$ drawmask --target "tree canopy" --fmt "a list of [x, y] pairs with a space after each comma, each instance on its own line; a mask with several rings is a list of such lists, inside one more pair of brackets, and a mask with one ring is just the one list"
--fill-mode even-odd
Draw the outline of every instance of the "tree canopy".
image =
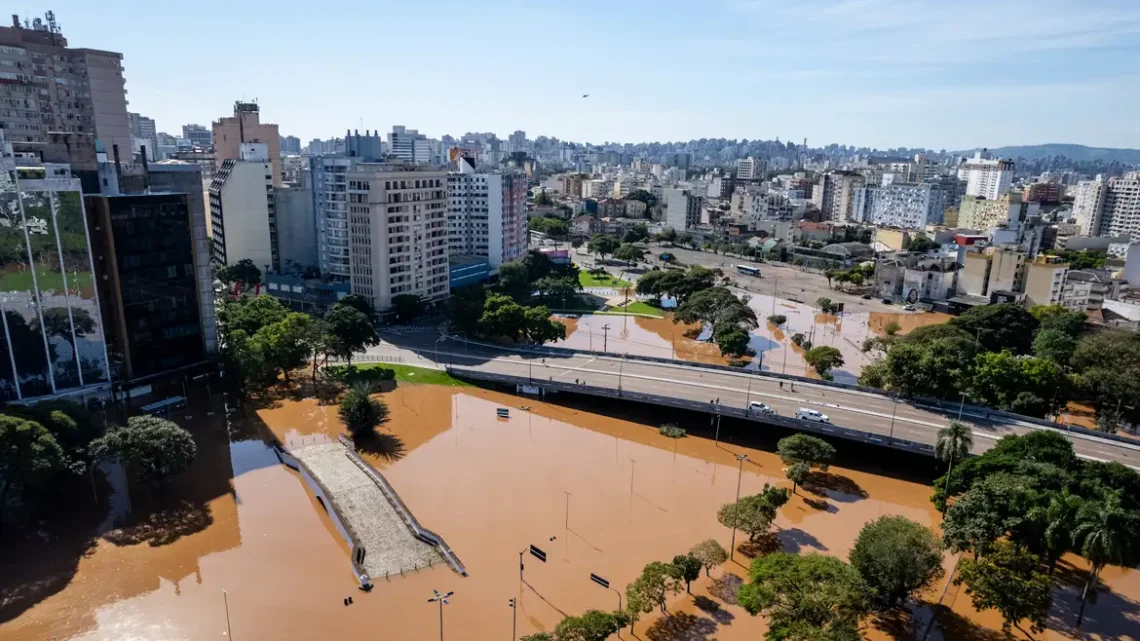
[[848, 559], [868, 587], [872, 602], [879, 608], [897, 607], [942, 576], [942, 547], [938, 536], [927, 527], [901, 516], [884, 516], [866, 524], [860, 532]]
[[741, 605], [752, 615], [764, 614], [769, 620], [769, 628], [765, 638], [769, 641], [790, 641], [804, 639], [827, 639], [831, 641], [859, 641], [862, 637], [859, 631], [860, 620], [869, 612], [864, 593], [865, 588], [856, 570], [838, 558], [814, 554], [801, 556], [784, 552], [776, 552], [753, 561], [749, 571], [751, 581], [740, 588], [738, 597]]
[[785, 465], [790, 465], [800, 462], [805, 463], [810, 467], [826, 471], [834, 458], [836, 451], [834, 447], [823, 439], [803, 433], [798, 433], [778, 440], [777, 453]]
[[949, 321], [950, 325], [960, 328], [972, 336], [988, 351], [994, 352], [1008, 350], [1015, 354], [1030, 354], [1034, 334], [1040, 322], [1022, 306], [1012, 303], [1001, 303], [974, 307]]
[[823, 379], [830, 379], [830, 370], [836, 367], [842, 367], [845, 362], [841, 352], [837, 348], [829, 346], [817, 346], [807, 351], [804, 355], [805, 360]]
[[734, 527], [741, 530], [748, 535], [750, 541], [754, 541], [761, 535], [767, 532], [776, 516], [778, 508], [786, 504], [789, 499], [789, 494], [786, 488], [779, 488], [766, 484], [759, 494], [742, 497], [738, 501], [722, 505], [718, 513], [718, 521], [726, 527]]
[[183, 472], [190, 467], [196, 456], [197, 447], [189, 432], [171, 421], [151, 416], [136, 416], [128, 419], [127, 426], [113, 426], [102, 436], [91, 443], [92, 456], [96, 460], [111, 460], [120, 462], [146, 480], [163, 484], [170, 478]]
[[608, 255], [612, 255], [621, 245], [621, 241], [612, 235], [604, 234], [596, 234], [589, 239], [587, 246], [587, 250], [591, 253], [596, 254], [603, 259]]

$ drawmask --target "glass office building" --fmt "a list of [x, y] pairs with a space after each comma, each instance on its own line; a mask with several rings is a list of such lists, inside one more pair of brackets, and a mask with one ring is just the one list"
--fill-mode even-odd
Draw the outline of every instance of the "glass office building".
[[0, 338], [0, 401], [13, 401], [85, 392], [94, 386], [107, 386], [110, 376], [79, 179], [73, 178], [67, 164], [43, 163], [32, 157], [15, 156], [8, 145], [0, 153], [0, 274], [0, 316], [3, 334]]

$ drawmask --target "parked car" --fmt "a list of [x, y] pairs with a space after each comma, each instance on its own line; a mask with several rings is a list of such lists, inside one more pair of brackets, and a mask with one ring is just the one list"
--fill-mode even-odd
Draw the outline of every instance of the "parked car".
[[779, 414], [769, 406], [764, 403], [755, 401], [749, 403], [749, 411], [754, 413], [763, 414], [775, 415]]
[[796, 417], [803, 420], [824, 423], [829, 423], [829, 417], [814, 409], [803, 408], [799, 408], [796, 413]]
[[881, 301], [883, 304], [890, 305], [892, 304], [892, 300], [888, 298], [883, 298]]
[[863, 294], [862, 297], [865, 300], [870, 300], [873, 298], [871, 294]]

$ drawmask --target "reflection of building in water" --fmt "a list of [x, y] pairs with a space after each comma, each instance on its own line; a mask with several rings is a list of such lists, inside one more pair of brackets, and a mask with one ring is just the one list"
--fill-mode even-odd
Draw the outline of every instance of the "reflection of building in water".
[[0, 343], [0, 401], [24, 399], [95, 391], [109, 382], [105, 343], [94, 279], [80, 185], [66, 164], [45, 163], [27, 154], [14, 155], [10, 144], [4, 144], [0, 159], [0, 261], [4, 266], [0, 279], [0, 304], [3, 334]]

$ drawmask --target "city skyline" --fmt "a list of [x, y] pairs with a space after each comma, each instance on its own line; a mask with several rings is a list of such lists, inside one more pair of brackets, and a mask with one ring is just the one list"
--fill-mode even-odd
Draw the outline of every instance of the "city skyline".
[[[347, 128], [388, 130], [399, 123], [433, 136], [491, 130], [502, 136], [517, 129], [579, 142], [677, 140], [708, 138], [786, 139], [881, 148], [916, 147], [953, 149], [1058, 142], [1110, 147], [1140, 147], [1140, 127], [1127, 111], [1140, 95], [1135, 69], [1140, 53], [1140, 7], [1121, 0], [984, 3], [974, 0], [945, 5], [927, 0], [818, 0], [789, 7], [773, 2], [720, 2], [697, 11], [678, 2], [578, 3], [573, 11], [553, 5], [520, 2], [442, 3], [431, 13], [412, 7], [345, 3], [335, 12], [306, 13], [279, 4], [202, 2], [192, 14], [135, 2], [99, 7], [67, 0], [45, 5], [17, 7], [25, 18], [53, 9], [71, 45], [123, 52], [131, 110], [155, 118], [159, 130], [174, 133], [184, 124], [208, 122], [230, 113], [233, 100], [258, 98], [265, 120], [304, 140], [338, 136]], [[224, 47], [182, 46], [205, 37]], [[231, 43], [217, 31], [228, 23], [236, 25]]]

